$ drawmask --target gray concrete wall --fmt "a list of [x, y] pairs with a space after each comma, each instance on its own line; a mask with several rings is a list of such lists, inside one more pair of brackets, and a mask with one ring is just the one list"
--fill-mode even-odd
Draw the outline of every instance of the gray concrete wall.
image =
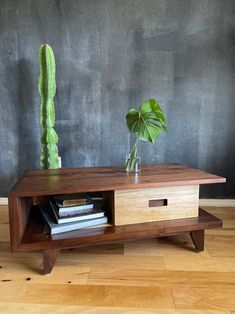
[[229, 182], [226, 186], [202, 188], [202, 197], [235, 197], [235, 53], [235, 0], [19, 0], [0, 0], [0, 9], [0, 172], [1, 182], [0, 195], [5, 195], [14, 182], [25, 169], [38, 167], [40, 147], [39, 138], [39, 98], [37, 90], [38, 71], [38, 49], [41, 43], [48, 43], [53, 47], [57, 63], [56, 130], [59, 136], [59, 148], [64, 167], [72, 167], [123, 164], [129, 149], [129, 134], [125, 125], [125, 115], [130, 107], [137, 106], [143, 101], [149, 98], [156, 98], [165, 110], [170, 134], [161, 137], [155, 145], [143, 143], [141, 153], [143, 162], [148, 163], [178, 162], [226, 176]]

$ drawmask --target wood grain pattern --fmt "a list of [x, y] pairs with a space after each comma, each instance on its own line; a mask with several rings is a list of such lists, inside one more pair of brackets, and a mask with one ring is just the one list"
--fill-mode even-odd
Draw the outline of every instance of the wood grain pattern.
[[84, 192], [93, 191], [104, 191], [124, 189], [146, 188], [167, 186], [207, 184], [212, 183], [222, 183], [226, 181], [225, 178], [182, 165], [176, 164], [159, 164], [155, 165], [143, 165], [139, 175], [131, 174], [126, 173], [123, 167], [112, 167], [66, 168], [51, 170], [35, 170], [27, 171], [19, 182], [15, 186], [8, 196], [26, 196], [47, 195]]
[[28, 197], [22, 198], [17, 198], [10, 197], [9, 200], [9, 219], [12, 223], [10, 225], [10, 233], [11, 245], [11, 249], [13, 252], [18, 250], [21, 241], [27, 224], [31, 208], [32, 202], [32, 198]]
[[192, 308], [196, 306], [199, 308], [210, 309], [231, 309], [235, 308], [234, 287], [228, 288], [227, 286], [226, 288], [221, 286], [214, 289], [212, 288], [201, 288], [193, 287], [187, 291], [187, 299], [184, 297], [186, 293], [186, 288], [172, 288], [172, 295], [173, 293], [176, 308]]
[[[165, 309], [147, 308], [125, 307], [113, 308], [115, 307], [107, 307], [77, 306], [72, 305], [60, 306], [62, 305], [33, 304], [33, 309], [35, 314], [49, 313], [70, 314], [132, 314], [230, 314], [230, 311], [212, 310], [199, 310]], [[14, 314], [18, 313], [21, 314], [27, 313], [31, 313], [32, 308], [32, 304], [22, 303], [16, 303], [12, 304], [8, 302], [0, 302], [0, 307], [4, 313]]]
[[49, 274], [51, 271], [56, 261], [58, 254], [59, 256], [60, 250], [61, 249], [47, 249], [43, 251], [43, 273], [45, 274]]
[[214, 257], [213, 260], [213, 264], [211, 258], [206, 258], [208, 257], [201, 258], [201, 256], [195, 254], [195, 255], [194, 259], [188, 256], [175, 256], [173, 261], [171, 256], [164, 256], [164, 261], [166, 266], [166, 270], [173, 271], [200, 271], [204, 270], [210, 272], [222, 272], [224, 271], [235, 272], [235, 266], [234, 259], [230, 257]]
[[204, 249], [204, 236], [205, 230], [196, 230], [198, 231], [194, 231], [190, 232], [190, 235], [193, 242], [197, 251], [203, 251]]
[[[235, 212], [234, 207], [217, 207], [211, 208], [207, 206], [202, 207], [206, 210], [210, 210], [211, 215], [212, 214], [216, 212], [216, 216], [217, 214], [223, 221], [224, 228], [223, 231], [224, 234], [227, 233], [228, 229], [235, 230]], [[221, 231], [218, 232], [221, 234]]]
[[[195, 254], [193, 250], [193, 245], [188, 235], [183, 234], [169, 237], [136, 241], [118, 244], [101, 245], [97, 247], [61, 251], [52, 275], [42, 277], [39, 268], [41, 262], [39, 252], [29, 252], [9, 253], [9, 236], [7, 207], [0, 206], [0, 309], [1, 313], [32, 313], [32, 306], [35, 313], [69, 313], [100, 314], [151, 314], [155, 313], [164, 314], [228, 314], [234, 312], [235, 278], [235, 257], [232, 253], [234, 234], [235, 229], [225, 227], [218, 229], [214, 235], [205, 235], [205, 251]], [[234, 212], [235, 208], [207, 208], [208, 211], [228, 221], [235, 222]], [[217, 249], [221, 252], [215, 257]], [[131, 300], [127, 299], [131, 293]]]
[[222, 221], [202, 210], [200, 210], [200, 217], [173, 220], [136, 224], [132, 224], [124, 226], [119, 226], [99, 227], [90, 229], [82, 229], [75, 231], [51, 236], [51, 235], [43, 233], [44, 223], [40, 223], [40, 221], [36, 211], [32, 213], [31, 217], [20, 246], [17, 250], [21, 251], [26, 251], [42, 249], [84, 247], [84, 246], [97, 245], [113, 242], [131, 241], [135, 239], [151, 238], [161, 236], [165, 236], [185, 232], [190, 232], [193, 230], [200, 230], [210, 228], [222, 227]]
[[[139, 254], [143, 254], [149, 256], [162, 256], [175, 254], [184, 256], [191, 255], [192, 251], [195, 251], [195, 247], [189, 234], [185, 233], [186, 234], [180, 234], [167, 237], [148, 239], [126, 242], [125, 245], [124, 254], [127, 255], [138, 256]], [[209, 256], [209, 254], [206, 247], [200, 254], [200, 255], [204, 257]]]
[[[61, 285], [55, 289], [54, 284], [39, 284], [29, 283], [22, 288], [20, 284], [13, 285], [5, 282], [6, 283], [0, 283], [0, 298], [2, 302], [10, 302], [12, 298], [12, 293], [14, 296], [14, 302], [32, 303], [40, 304], [42, 298], [44, 303], [49, 304], [93, 306], [107, 306], [114, 307], [117, 303], [121, 307], [135, 307], [140, 308], [145, 307], [174, 308], [174, 303], [170, 288], [162, 287], [146, 287], [148, 288], [141, 287], [111, 286], [78, 285]], [[2, 289], [4, 284], [4, 290]]]
[[[216, 257], [234, 257], [235, 255], [235, 235], [232, 230], [227, 230], [227, 232], [228, 233], [224, 234], [221, 229], [221, 234], [218, 238], [218, 233], [217, 231], [217, 235], [211, 235], [211, 234], [207, 232], [206, 244], [207, 248], [207, 249], [210, 255]], [[234, 235], [233, 236], [233, 237], [230, 236]]]
[[[116, 190], [114, 196], [114, 208], [115, 206], [114, 219], [115, 225], [135, 224], [136, 223], [158, 221], [185, 218], [196, 217], [198, 216], [199, 196], [199, 185], [191, 185], [187, 186], [178, 186], [166, 187], [126, 190]], [[167, 206], [159, 206], [155, 207], [153, 206], [149, 207], [149, 202], [152, 200], [167, 200]]]
[[[218, 272], [196, 271], [165, 271], [153, 269], [147, 266], [141, 269], [127, 270], [115, 270], [117, 269], [108, 270], [106, 273], [103, 268], [103, 272], [95, 268], [90, 270], [88, 281], [89, 284], [98, 285], [118, 285], [122, 282], [122, 285], [133, 286], [152, 286], [150, 287], [159, 286], [164, 287], [164, 286], [177, 288], [178, 287], [183, 287], [189, 289], [192, 287], [203, 287], [212, 289], [218, 287], [228, 287], [234, 286], [234, 279], [233, 272]], [[170, 256], [174, 259], [174, 254]], [[210, 261], [213, 262], [213, 259]], [[187, 295], [185, 292], [185, 296]]]
[[[155, 314], [230, 314], [230, 311], [206, 310], [181, 310], [173, 309], [169, 310], [165, 309], [159, 309], [161, 310], [151, 308], [145, 309], [138, 308], [134, 307], [121, 307], [117, 308], [111, 307], [80, 306], [72, 305], [67, 305], [62, 307], [61, 305], [34, 304], [33, 307], [34, 313], [38, 314], [44, 313], [73, 314], [133, 314], [137, 313], [142, 314], [150, 314], [154, 313]], [[32, 308], [32, 305], [25, 303], [17, 303], [13, 304], [6, 302], [0, 302], [0, 307], [3, 311], [3, 313], [7, 312], [8, 313], [14, 313], [12, 314], [19, 313], [29, 313]]]

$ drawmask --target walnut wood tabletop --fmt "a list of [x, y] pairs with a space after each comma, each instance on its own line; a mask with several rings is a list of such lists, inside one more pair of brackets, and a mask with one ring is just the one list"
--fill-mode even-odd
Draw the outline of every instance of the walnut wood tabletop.
[[[162, 164], [158, 165], [143, 165], [140, 174], [127, 174], [123, 167], [116, 167], [66, 168], [51, 170], [34, 170], [26, 171], [22, 178], [17, 182], [9, 194], [9, 206], [10, 228], [11, 248], [12, 252], [22, 251], [43, 250], [43, 256], [44, 274], [50, 273], [61, 249], [124, 241], [147, 238], [165, 236], [185, 232], [189, 233], [197, 251], [204, 250], [204, 230], [209, 228], [222, 227], [222, 221], [203, 210], [197, 208], [197, 214], [188, 218], [172, 219], [167, 219], [160, 217], [158, 221], [148, 221], [140, 223], [131, 222], [121, 226], [114, 225], [115, 207], [115, 193], [120, 196], [116, 199], [120, 202], [121, 195], [125, 195], [125, 191], [141, 191], [140, 195], [145, 195], [143, 190], [148, 189], [150, 195], [157, 191], [165, 192], [165, 187], [169, 187], [169, 199], [173, 195], [172, 199], [178, 204], [173, 210], [177, 217], [177, 212], [180, 212], [179, 204], [183, 207], [182, 199], [188, 207], [191, 195], [186, 193], [181, 199], [180, 204], [176, 194], [187, 186], [195, 186], [195, 191], [198, 191], [199, 184], [225, 183], [225, 178], [179, 164]], [[35, 205], [49, 204], [50, 198], [54, 195], [61, 195], [85, 192], [103, 192], [104, 204], [111, 226], [100, 226], [74, 231], [52, 236], [44, 231], [44, 223]], [[167, 205], [167, 197], [157, 198], [149, 200], [148, 206], [144, 210], [162, 213], [167, 208], [173, 208]], [[141, 211], [136, 203], [136, 209], [133, 205], [127, 210], [133, 213], [136, 210]], [[197, 200], [199, 194], [194, 194]], [[136, 201], [141, 202], [141, 196]]]
[[169, 186], [221, 183], [226, 182], [225, 178], [219, 176], [178, 164], [159, 164], [157, 165], [143, 165], [139, 174], [127, 174], [123, 167], [113, 166], [115, 167], [101, 167], [79, 168], [66, 168], [51, 170], [34, 170], [26, 171], [24, 175], [18, 183], [14, 186], [9, 195], [20, 196], [52, 195], [59, 194], [98, 191], [128, 189], [145, 188]]

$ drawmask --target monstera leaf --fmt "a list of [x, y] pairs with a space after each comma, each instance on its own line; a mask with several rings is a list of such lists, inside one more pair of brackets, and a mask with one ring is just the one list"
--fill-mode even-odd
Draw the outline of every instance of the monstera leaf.
[[165, 116], [161, 106], [157, 103], [155, 99], [151, 99], [146, 102], [142, 103], [139, 108], [139, 111], [133, 108], [129, 110], [126, 116], [126, 120], [129, 131], [135, 133], [136, 139], [135, 143], [127, 160], [125, 166], [127, 172], [131, 172], [135, 171], [136, 167], [137, 155], [137, 142], [140, 140], [146, 141], [154, 143], [160, 134], [162, 132], [167, 133], [167, 129]]
[[126, 116], [126, 120], [129, 131], [135, 133], [138, 139], [154, 143], [162, 131], [165, 133], [167, 133], [166, 121], [163, 110], [159, 104], [154, 99], [150, 99], [150, 100], [141, 104], [138, 112], [135, 108], [130, 109]]

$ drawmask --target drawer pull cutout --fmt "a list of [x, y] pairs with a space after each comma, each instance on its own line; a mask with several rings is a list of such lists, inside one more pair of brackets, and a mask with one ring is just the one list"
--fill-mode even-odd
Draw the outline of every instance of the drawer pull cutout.
[[159, 199], [155, 200], [149, 200], [149, 207], [154, 207], [167, 206], [168, 204], [168, 203], [167, 199]]

